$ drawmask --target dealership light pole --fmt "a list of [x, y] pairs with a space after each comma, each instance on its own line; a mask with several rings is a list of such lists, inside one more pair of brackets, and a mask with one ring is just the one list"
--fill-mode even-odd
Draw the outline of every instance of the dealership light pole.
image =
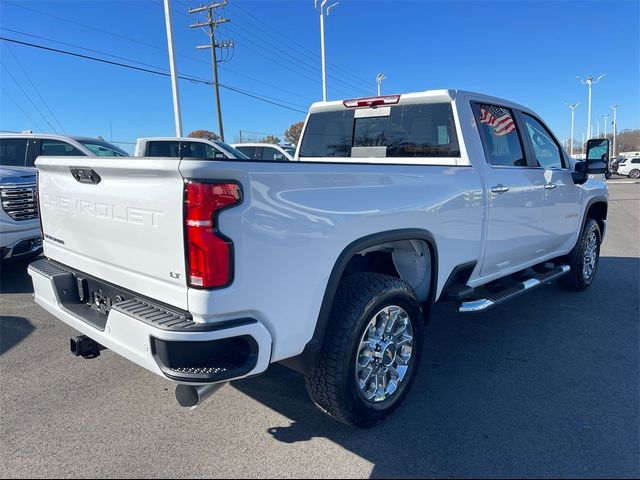
[[604, 126], [604, 137], [606, 140], [607, 136], [607, 122], [610, 115], [608, 114], [604, 115], [602, 115]]
[[588, 127], [587, 138], [590, 138], [592, 133], [591, 128], [591, 109], [592, 89], [592, 85], [596, 84], [606, 75], [602, 73], [595, 81], [592, 75], [589, 75], [586, 80], [582, 79], [580, 76], [576, 76], [577, 79], [581, 81], [582, 84], [588, 86], [588, 124], [587, 122]]
[[571, 140], [570, 151], [570, 155], [573, 155], [574, 133], [574, 117], [575, 109], [581, 102], [571, 104], [567, 104], [571, 110]]
[[324, 15], [328, 16], [331, 9], [338, 5], [339, 1], [334, 3], [325, 8], [325, 6], [329, 0], [323, 0], [318, 7], [318, 0], [314, 0], [314, 4], [315, 8], [319, 10], [320, 14], [320, 23], [321, 45], [322, 80], [323, 96], [323, 101], [327, 101], [326, 69], [325, 58], [325, 46], [324, 23]]
[[171, 13], [169, 0], [164, 0], [164, 5], [166, 29], [167, 35], [168, 49], [170, 68], [172, 88], [174, 115], [176, 134], [177, 137], [182, 137], [182, 124], [181, 117], [179, 96], [177, 78], [177, 70], [175, 64], [175, 57], [173, 45], [173, 41], [171, 19]]
[[616, 145], [617, 127], [616, 114], [618, 106], [617, 104], [614, 104], [609, 107], [613, 110], [613, 147], [612, 152], [614, 157], [616, 154]]
[[387, 78], [384, 74], [380, 73], [376, 76], [377, 90], [377, 95], [380, 96], [381, 96], [381, 82]]

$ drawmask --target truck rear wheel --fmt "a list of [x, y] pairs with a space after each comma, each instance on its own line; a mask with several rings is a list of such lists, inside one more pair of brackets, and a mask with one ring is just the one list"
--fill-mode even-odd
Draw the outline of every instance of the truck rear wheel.
[[407, 394], [415, 376], [420, 361], [424, 334], [424, 322], [419, 300], [409, 284], [395, 277], [373, 273], [359, 273], [346, 277], [341, 283], [330, 316], [318, 366], [305, 379], [308, 393], [315, 404], [325, 413], [346, 424], [357, 427], [371, 427], [381, 422], [398, 407]]
[[558, 284], [562, 287], [568, 290], [579, 291], [586, 289], [590, 286], [595, 276], [599, 260], [601, 237], [600, 229], [597, 222], [593, 218], [588, 218], [584, 227], [582, 235], [577, 244], [568, 256], [569, 265], [572, 269], [568, 274], [558, 279]]

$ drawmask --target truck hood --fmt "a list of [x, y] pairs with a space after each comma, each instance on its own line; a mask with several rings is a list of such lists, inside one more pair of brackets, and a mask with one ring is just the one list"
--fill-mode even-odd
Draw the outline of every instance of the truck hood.
[[36, 179], [36, 170], [35, 168], [7, 166], [0, 166], [0, 185], [26, 183], [34, 183]]

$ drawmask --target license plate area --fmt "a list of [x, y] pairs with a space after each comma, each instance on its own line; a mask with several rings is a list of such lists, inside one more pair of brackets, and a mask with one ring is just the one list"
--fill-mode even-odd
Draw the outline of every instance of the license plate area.
[[93, 278], [72, 272], [67, 272], [53, 276], [54, 285], [62, 308], [88, 324], [101, 331], [105, 330], [109, 312], [114, 304], [133, 298], [130, 294]]

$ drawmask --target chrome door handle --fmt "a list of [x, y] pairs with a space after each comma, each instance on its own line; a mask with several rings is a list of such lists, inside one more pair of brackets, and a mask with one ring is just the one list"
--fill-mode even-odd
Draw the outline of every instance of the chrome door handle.
[[558, 186], [555, 184], [545, 184], [544, 188], [548, 190], [551, 190], [556, 188]]
[[509, 191], [509, 187], [501, 184], [499, 184], [490, 188], [493, 193], [504, 193], [508, 191]]

